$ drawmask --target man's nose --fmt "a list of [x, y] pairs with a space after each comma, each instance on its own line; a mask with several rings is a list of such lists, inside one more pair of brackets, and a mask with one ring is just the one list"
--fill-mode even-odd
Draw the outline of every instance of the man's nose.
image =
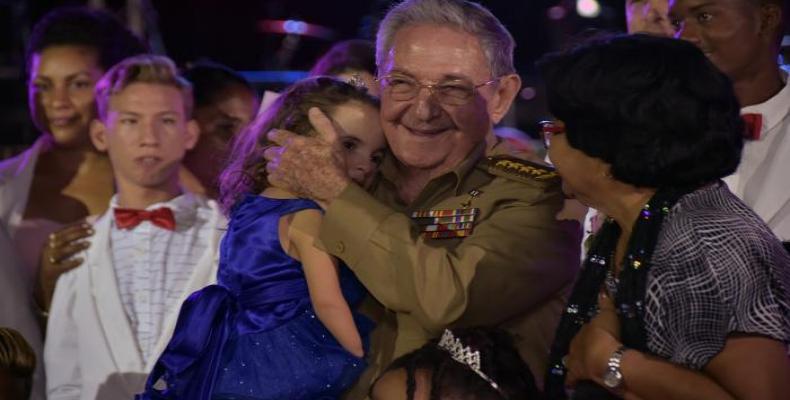
[[152, 121], [147, 123], [143, 122], [140, 127], [140, 145], [155, 146], [159, 144], [159, 127], [156, 121]]
[[429, 121], [434, 119], [440, 115], [442, 111], [442, 108], [437, 98], [429, 88], [425, 87], [421, 88], [414, 100], [414, 113], [417, 118], [422, 121]]

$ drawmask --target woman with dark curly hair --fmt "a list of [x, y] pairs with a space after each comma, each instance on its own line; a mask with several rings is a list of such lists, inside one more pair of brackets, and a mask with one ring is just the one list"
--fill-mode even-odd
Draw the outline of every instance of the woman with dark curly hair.
[[[104, 72], [124, 58], [145, 52], [148, 46], [110, 13], [85, 7], [62, 7], [50, 11], [35, 24], [28, 40], [25, 54], [29, 107], [33, 123], [41, 134], [32, 146], [20, 154], [0, 162], [0, 253], [4, 257], [0, 269], [0, 326], [12, 327], [20, 332], [39, 356], [42, 351], [41, 328], [45, 325], [56, 282], [61, 274], [78, 266], [84, 261], [77, 255], [88, 246], [86, 239], [93, 234], [93, 228], [84, 218], [105, 212], [114, 191], [112, 169], [108, 157], [97, 150], [90, 141], [89, 127], [96, 114], [94, 87]], [[32, 400], [45, 399], [45, 383], [40, 360], [34, 375]]]
[[600, 38], [566, 52], [547, 57], [540, 65], [547, 82], [549, 106], [559, 120], [543, 125], [550, 157], [564, 181], [564, 192], [610, 216], [594, 240], [557, 331], [545, 387], [549, 398], [603, 399], [613, 397], [648, 399], [681, 399], [784, 398], [790, 391], [790, 360], [787, 355], [790, 332], [790, 259], [777, 238], [756, 214], [730, 192], [720, 179], [734, 172], [740, 160], [744, 128], [730, 81], [692, 44], [670, 39], [638, 35]]

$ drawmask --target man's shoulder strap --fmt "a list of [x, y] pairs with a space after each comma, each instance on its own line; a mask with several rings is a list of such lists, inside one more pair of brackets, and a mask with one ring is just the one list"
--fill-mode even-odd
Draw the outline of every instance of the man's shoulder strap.
[[518, 158], [508, 155], [487, 156], [481, 161], [478, 167], [493, 175], [532, 185], [547, 186], [558, 183], [560, 180], [559, 176], [552, 167], [534, 162]]

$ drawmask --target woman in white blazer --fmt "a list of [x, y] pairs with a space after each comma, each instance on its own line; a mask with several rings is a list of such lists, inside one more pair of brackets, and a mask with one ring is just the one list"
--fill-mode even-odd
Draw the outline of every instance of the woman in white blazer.
[[[109, 13], [85, 8], [64, 8], [54, 10], [42, 18], [35, 26], [26, 49], [30, 109], [35, 126], [43, 133], [30, 148], [21, 154], [0, 163], [0, 288], [0, 326], [8, 326], [21, 331], [40, 357], [41, 351], [41, 334], [33, 312], [38, 307], [39, 317], [45, 317], [58, 274], [79, 264], [80, 260], [70, 259], [73, 254], [86, 246], [80, 239], [92, 232], [87, 224], [68, 225], [105, 210], [113, 193], [112, 171], [107, 156], [96, 151], [89, 139], [88, 128], [95, 115], [94, 90], [95, 83], [107, 69], [123, 58], [146, 51], [145, 45]], [[43, 374], [40, 369], [36, 372], [33, 399], [43, 399]]]

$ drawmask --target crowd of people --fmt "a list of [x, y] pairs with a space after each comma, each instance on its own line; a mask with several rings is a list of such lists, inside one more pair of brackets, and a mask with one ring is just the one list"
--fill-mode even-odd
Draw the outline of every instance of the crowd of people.
[[26, 49], [30, 113], [42, 136], [25, 152], [0, 164], [0, 399], [377, 399], [784, 399], [790, 391], [790, 184], [784, 173], [790, 158], [790, 82], [777, 60], [790, 6], [781, 0], [625, 0], [629, 33], [594, 35], [538, 61], [552, 118], [540, 124], [545, 149], [516, 145], [494, 133], [522, 87], [513, 62], [514, 38], [489, 9], [467, 0], [405, 0], [394, 5], [380, 22], [375, 43], [359, 40], [340, 42], [315, 63], [308, 78], [294, 83], [267, 103], [240, 74], [221, 64], [198, 62], [180, 70], [169, 57], [151, 54], [146, 44], [106, 11], [82, 7], [54, 9], [36, 24]]

